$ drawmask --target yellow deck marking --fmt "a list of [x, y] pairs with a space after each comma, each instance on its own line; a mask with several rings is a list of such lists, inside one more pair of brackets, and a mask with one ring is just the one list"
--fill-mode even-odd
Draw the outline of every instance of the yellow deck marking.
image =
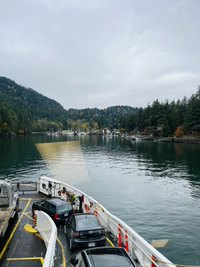
[[27, 223], [24, 227], [25, 231], [29, 232], [30, 233], [37, 233], [38, 232], [35, 228], [31, 227], [33, 226]]
[[[18, 246], [20, 242], [20, 241], [21, 240], [17, 239], [12, 250], [10, 254], [10, 258], [12, 258], [14, 254], [15, 253]], [[10, 265], [8, 264], [6, 264], [6, 267]]]
[[[57, 238], [57, 241], [61, 249], [62, 257], [62, 267], [66, 267], [67, 265], [66, 264], [66, 260], [64, 248], [60, 240]], [[39, 233], [35, 233], [36, 236], [42, 240], [44, 239], [42, 237]]]
[[27, 198], [19, 198], [20, 201], [26, 201], [30, 199]]
[[33, 218], [32, 217], [27, 214], [29, 213], [24, 213], [25, 216], [29, 218], [29, 219], [33, 221]]
[[111, 247], [115, 247], [115, 246], [112, 242], [107, 236], [106, 238], [107, 242], [109, 243]]
[[44, 260], [42, 257], [28, 257], [26, 258], [7, 258], [6, 260], [10, 262], [13, 261], [31, 261], [35, 260], [40, 261], [43, 266]]
[[0, 254], [0, 260], [1, 260], [4, 254], [12, 239], [21, 221], [23, 216], [27, 209], [31, 201], [31, 199], [27, 199], [28, 201], [28, 202], [25, 207], [19, 219], [14, 228], [7, 241], [5, 245]]
[[[38, 201], [41, 200], [45, 199], [41, 197], [39, 198], [31, 198], [31, 200], [36, 200]], [[29, 199], [27, 198], [19, 198], [20, 201], [27, 201]]]
[[65, 255], [64, 248], [60, 240], [57, 238], [57, 241], [60, 247], [61, 247], [62, 257], [63, 260], [62, 267], [66, 267], [66, 259]]
[[[28, 212], [25, 213], [27, 214], [32, 214], [32, 212], [30, 211]], [[32, 200], [33, 200], [33, 199], [32, 198]]]
[[[26, 211], [28, 207], [29, 206], [32, 199], [20, 198], [20, 201], [28, 201], [28, 202], [25, 207], [20, 217], [13, 230], [4, 247], [1, 253], [0, 254], [0, 260], [1, 260], [4, 254], [12, 239], [24, 215], [32, 219], [29, 215], [27, 215]], [[27, 261], [36, 260], [40, 260], [43, 265], [44, 261], [44, 258], [40, 257], [35, 257], [31, 258], [8, 258], [7, 261]], [[66, 267], [66, 259], [65, 255], [64, 248], [60, 240], [57, 237], [57, 241], [59, 245], [61, 248], [63, 263], [62, 262], [62, 267]], [[110, 246], [114, 247], [114, 245], [109, 238], [106, 238], [107, 242], [111, 245]], [[35, 233], [38, 237], [39, 237], [37, 233]]]

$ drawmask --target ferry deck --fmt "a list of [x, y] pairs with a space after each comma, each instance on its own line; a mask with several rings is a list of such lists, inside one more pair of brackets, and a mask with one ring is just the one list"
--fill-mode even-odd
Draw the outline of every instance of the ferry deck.
[[7, 235], [7, 241], [4, 245], [0, 244], [0, 266], [4, 267], [10, 266], [18, 267], [39, 266], [48, 267], [52, 266], [61, 267], [69, 266], [69, 261], [71, 254], [68, 244], [67, 238], [65, 234], [65, 227], [56, 227], [50, 217], [45, 213], [40, 211], [36, 211], [37, 219], [32, 218], [32, 203], [40, 199], [48, 198], [50, 188], [51, 190], [51, 196], [60, 197], [78, 206], [82, 206], [84, 212], [94, 212], [106, 231], [106, 235], [107, 245], [114, 246], [124, 247], [131, 258], [135, 261], [138, 266], [153, 267], [171, 267], [176, 266], [163, 255], [124, 222], [110, 212], [98, 202], [94, 199], [80, 190], [65, 183], [42, 175], [34, 186], [30, 183], [20, 184], [17, 189], [19, 193], [19, 207], [18, 218], [13, 226], [9, 228]]
[[[33, 217], [32, 219], [32, 206], [33, 202], [47, 197], [41, 194], [36, 191], [31, 191], [30, 188], [24, 188], [20, 190], [19, 206], [19, 210], [18, 215], [12, 225], [7, 232], [6, 235], [7, 243], [6, 241], [0, 253], [0, 266], [5, 267], [29, 267], [27, 266], [36, 267], [43, 266], [44, 257], [46, 253], [46, 248], [43, 240], [39, 233], [32, 232], [35, 222]], [[63, 226], [59, 226], [57, 229], [57, 234], [56, 253], [54, 261], [54, 266], [61, 267], [69, 266], [69, 261], [71, 254], [69, 247], [67, 238]], [[114, 245], [112, 241], [108, 238], [109, 242], [108, 245]]]

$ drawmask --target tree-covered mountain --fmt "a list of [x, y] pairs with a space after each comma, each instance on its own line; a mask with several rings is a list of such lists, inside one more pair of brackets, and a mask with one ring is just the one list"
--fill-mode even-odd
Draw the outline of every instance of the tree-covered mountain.
[[111, 130], [116, 129], [120, 129], [124, 127], [124, 123], [127, 119], [128, 117], [134, 115], [132, 114], [136, 114], [138, 109], [128, 106], [124, 106], [116, 105], [118, 106], [114, 106], [103, 109], [94, 108], [78, 109], [80, 110], [74, 109], [69, 109], [67, 113], [68, 115], [67, 126], [75, 130], [79, 128], [84, 131], [84, 129], [96, 130], [109, 129]]
[[65, 110], [59, 103], [40, 94], [32, 89], [21, 86], [9, 79], [4, 77], [0, 77], [0, 135], [7, 135], [13, 133], [26, 133], [34, 131], [40, 132], [47, 131], [56, 131], [60, 129], [69, 129], [75, 131], [101, 131], [104, 129], [114, 130], [115, 128], [121, 132], [139, 132], [147, 135], [160, 136], [164, 137], [173, 135], [180, 136], [187, 134], [200, 135], [200, 86], [196, 93], [192, 95], [189, 100], [185, 97], [181, 100], [160, 102], [156, 100], [145, 108], [136, 108], [128, 106], [114, 106], [103, 109], [94, 108], [78, 109], [73, 109]]
[[70, 129], [75, 131], [80, 130], [86, 131], [107, 128], [120, 128], [123, 123], [124, 118], [130, 114], [134, 113], [137, 109], [127, 106], [116, 106], [101, 110], [97, 108], [73, 109], [66, 110], [57, 102], [39, 93], [32, 89], [23, 87], [12, 80], [5, 77], [0, 77], [0, 135], [5, 135], [13, 133], [28, 133], [34, 131], [40, 132], [45, 131], [56, 131], [60, 129]]
[[153, 101], [152, 105], [149, 105], [145, 108], [135, 108], [127, 106], [114, 106], [101, 110], [96, 108], [92, 109], [79, 109], [81, 110], [72, 109], [68, 110], [68, 117], [67, 126], [74, 130], [88, 128], [96, 130], [107, 128], [111, 130], [116, 129], [120, 130], [122, 132], [137, 132], [156, 137], [179, 136], [179, 137], [185, 134], [200, 135], [200, 86], [196, 93], [192, 95], [190, 99], [185, 98], [184, 96], [182, 100], [174, 101], [166, 101], [161, 103], [157, 100]]
[[56, 123], [64, 123], [66, 116], [66, 111], [59, 103], [44, 96], [32, 89], [21, 86], [9, 79], [4, 77], [0, 77], [0, 133], [11, 132], [29, 132], [37, 128], [42, 129], [42, 124], [49, 122]]

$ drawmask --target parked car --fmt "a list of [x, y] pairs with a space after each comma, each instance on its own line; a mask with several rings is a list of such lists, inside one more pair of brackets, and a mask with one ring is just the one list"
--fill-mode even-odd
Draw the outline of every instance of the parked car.
[[65, 222], [68, 218], [73, 212], [72, 205], [67, 202], [59, 198], [51, 198], [49, 199], [43, 200], [33, 203], [32, 208], [32, 212], [34, 215], [34, 210], [40, 210], [46, 212], [54, 221], [57, 225], [60, 224], [64, 224]]
[[134, 266], [135, 267], [137, 266], [135, 262], [133, 261], [125, 250], [124, 248], [114, 247], [100, 247], [96, 248], [92, 248], [83, 250], [77, 254], [72, 255], [70, 259], [70, 266], [85, 267], [114, 267], [118, 266], [123, 267], [130, 267]]
[[71, 215], [69, 219], [66, 223], [66, 232], [69, 242], [69, 246], [71, 250], [80, 249], [99, 246], [105, 246], [106, 242], [105, 230], [97, 218], [93, 213], [76, 213]]

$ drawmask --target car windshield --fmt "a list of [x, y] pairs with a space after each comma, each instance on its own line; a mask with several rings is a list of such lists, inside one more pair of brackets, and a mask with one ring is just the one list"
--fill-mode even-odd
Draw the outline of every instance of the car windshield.
[[76, 221], [76, 226], [77, 230], [86, 230], [90, 229], [97, 228], [100, 226], [98, 219], [94, 216], [88, 215], [85, 215], [81, 216], [77, 216]]
[[67, 212], [71, 209], [71, 207], [65, 204], [57, 206], [57, 211], [58, 213]]

